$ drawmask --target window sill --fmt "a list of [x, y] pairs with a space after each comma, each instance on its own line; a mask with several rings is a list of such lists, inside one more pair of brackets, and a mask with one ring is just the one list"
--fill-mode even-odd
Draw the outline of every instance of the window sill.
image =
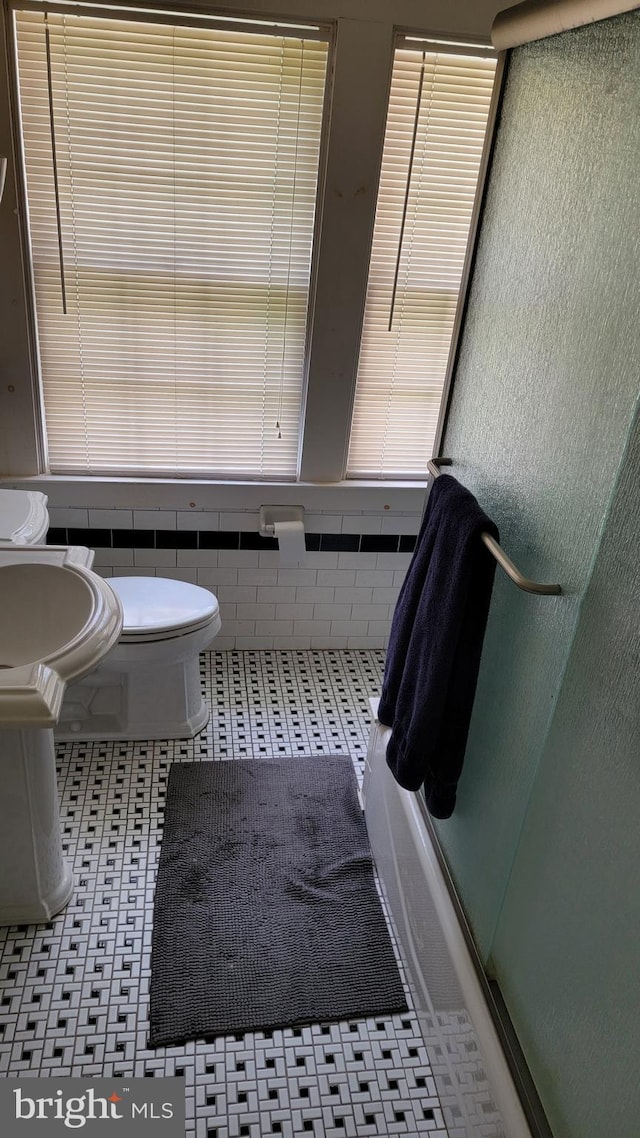
[[125, 478], [43, 475], [19, 478], [0, 478], [0, 488], [36, 489], [47, 495], [50, 507], [106, 509], [229, 510], [258, 510], [262, 504], [302, 505], [306, 511], [343, 513], [387, 510], [399, 513], [420, 513], [424, 505], [426, 482], [353, 480], [331, 483], [210, 481], [206, 480]]

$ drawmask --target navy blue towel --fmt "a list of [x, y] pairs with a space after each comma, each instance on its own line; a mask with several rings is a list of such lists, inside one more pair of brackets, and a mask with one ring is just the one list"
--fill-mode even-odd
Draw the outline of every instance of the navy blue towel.
[[498, 538], [497, 526], [485, 515], [474, 496], [451, 476], [441, 474], [432, 485], [416, 548], [395, 608], [378, 715], [380, 722], [393, 729], [385, 758], [396, 780], [404, 789], [417, 790], [424, 784], [427, 806], [433, 817], [446, 818], [453, 814], [457, 783], [461, 773], [474, 697], [496, 563], [479, 536], [483, 530]]

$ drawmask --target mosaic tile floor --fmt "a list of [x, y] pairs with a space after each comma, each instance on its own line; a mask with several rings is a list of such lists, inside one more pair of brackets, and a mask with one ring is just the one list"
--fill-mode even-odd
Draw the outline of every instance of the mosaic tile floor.
[[355, 1135], [426, 1135], [449, 1138], [416, 1013], [227, 1037], [174, 1048], [151, 1050], [146, 1045], [153, 893], [161, 836], [163, 805], [170, 764], [177, 761], [229, 760], [240, 757], [349, 754], [361, 780], [369, 725], [368, 697], [379, 689], [383, 653], [368, 651], [210, 653], [202, 656], [202, 675], [213, 711], [207, 730], [191, 742], [62, 744], [58, 749], [62, 821], [66, 854], [73, 865], [77, 889], [66, 911], [47, 925], [0, 928], [0, 1075], [157, 1076], [184, 1075], [187, 1101], [187, 1134], [192, 1138], [222, 1138], [313, 1135], [340, 1138]]

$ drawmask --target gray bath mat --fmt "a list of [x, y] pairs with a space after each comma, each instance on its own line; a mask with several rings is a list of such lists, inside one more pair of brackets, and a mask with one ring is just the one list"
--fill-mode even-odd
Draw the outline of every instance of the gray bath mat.
[[150, 1046], [167, 1046], [218, 1035], [403, 1011], [408, 1008], [374, 881], [371, 857], [352, 764], [346, 757], [322, 757], [310, 759], [176, 763], [170, 771], [163, 838], [155, 898], [152, 950]]

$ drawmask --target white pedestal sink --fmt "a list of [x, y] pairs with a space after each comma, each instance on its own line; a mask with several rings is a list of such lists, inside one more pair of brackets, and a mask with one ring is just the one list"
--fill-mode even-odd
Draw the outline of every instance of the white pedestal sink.
[[53, 735], [67, 683], [88, 674], [116, 643], [123, 623], [120, 602], [104, 580], [90, 570], [94, 552], [80, 547], [9, 546], [0, 548], [0, 774], [3, 790], [0, 799], [0, 925], [46, 922], [69, 901], [73, 888], [72, 874], [63, 857], [59, 820]]
[[0, 759], [2, 767], [3, 794], [0, 812], [0, 925], [37, 923], [48, 920], [65, 906], [72, 895], [74, 883], [71, 871], [63, 856], [60, 831], [53, 736], [52, 729], [35, 729], [5, 728], [0, 730]]

